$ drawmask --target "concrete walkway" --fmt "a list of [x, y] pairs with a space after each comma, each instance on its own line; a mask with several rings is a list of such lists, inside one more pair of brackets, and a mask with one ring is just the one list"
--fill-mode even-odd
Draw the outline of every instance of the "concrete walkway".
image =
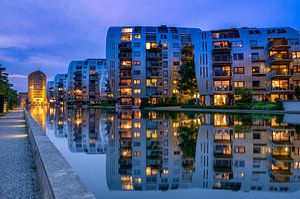
[[11, 112], [1, 117], [0, 118], [0, 198], [11, 199], [15, 199], [19, 198], [21, 199], [40, 198], [36, 177], [34, 162], [32, 158], [31, 150], [30, 145], [28, 138], [27, 139], [28, 134], [24, 117], [24, 113], [23, 109], [16, 109]]

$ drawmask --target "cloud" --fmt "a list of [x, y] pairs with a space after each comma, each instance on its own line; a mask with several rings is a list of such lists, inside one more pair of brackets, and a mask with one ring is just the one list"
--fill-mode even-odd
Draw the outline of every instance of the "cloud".
[[9, 78], [22, 78], [22, 79], [26, 78], [27, 80], [28, 76], [19, 74], [9, 74]]
[[38, 67], [56, 67], [54, 68], [66, 66], [68, 63], [68, 61], [55, 57], [40, 55], [42, 56], [31, 56], [27, 58], [24, 62], [25, 65], [30, 65]]

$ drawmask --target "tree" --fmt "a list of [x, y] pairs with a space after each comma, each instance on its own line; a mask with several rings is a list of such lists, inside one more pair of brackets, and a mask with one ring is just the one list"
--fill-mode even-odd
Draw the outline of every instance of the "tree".
[[182, 95], [187, 95], [191, 97], [192, 99], [195, 94], [198, 94], [198, 89], [197, 85], [195, 69], [195, 65], [193, 61], [189, 61], [191, 62], [186, 62], [183, 64], [181, 66], [179, 73], [181, 76], [181, 77], [177, 85], [177, 87], [179, 91]]
[[234, 90], [234, 94], [236, 98], [235, 103], [237, 104], [241, 103], [246, 104], [251, 104], [252, 102], [252, 98], [251, 89], [247, 88], [235, 88]]

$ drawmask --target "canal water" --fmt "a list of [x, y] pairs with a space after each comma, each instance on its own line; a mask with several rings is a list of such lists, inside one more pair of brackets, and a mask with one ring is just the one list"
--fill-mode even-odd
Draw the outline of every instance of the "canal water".
[[86, 186], [98, 198], [107, 198], [111, 199], [120, 198], [126, 199], [139, 198], [147, 199], [172, 198], [215, 198], [219, 197], [228, 198], [300, 198], [300, 127], [297, 123], [297, 115], [264, 115], [209, 113], [174, 112], [138, 111], [118, 111], [92, 108], [88, 109], [42, 108], [31, 108], [30, 113], [41, 125], [47, 135], [78, 175]]

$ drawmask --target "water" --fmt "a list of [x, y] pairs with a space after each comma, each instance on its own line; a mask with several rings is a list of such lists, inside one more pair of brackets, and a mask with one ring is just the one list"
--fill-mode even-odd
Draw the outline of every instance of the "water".
[[205, 198], [209, 197], [240, 198], [300, 198], [300, 177], [300, 124], [299, 115], [252, 115], [244, 114], [238, 115], [228, 114], [188, 113], [179, 112], [129, 111], [115, 112], [111, 110], [91, 109], [57, 109], [33, 108], [29, 111], [41, 124], [47, 135], [80, 177], [83, 183], [94, 193], [97, 198], [152, 198]]

